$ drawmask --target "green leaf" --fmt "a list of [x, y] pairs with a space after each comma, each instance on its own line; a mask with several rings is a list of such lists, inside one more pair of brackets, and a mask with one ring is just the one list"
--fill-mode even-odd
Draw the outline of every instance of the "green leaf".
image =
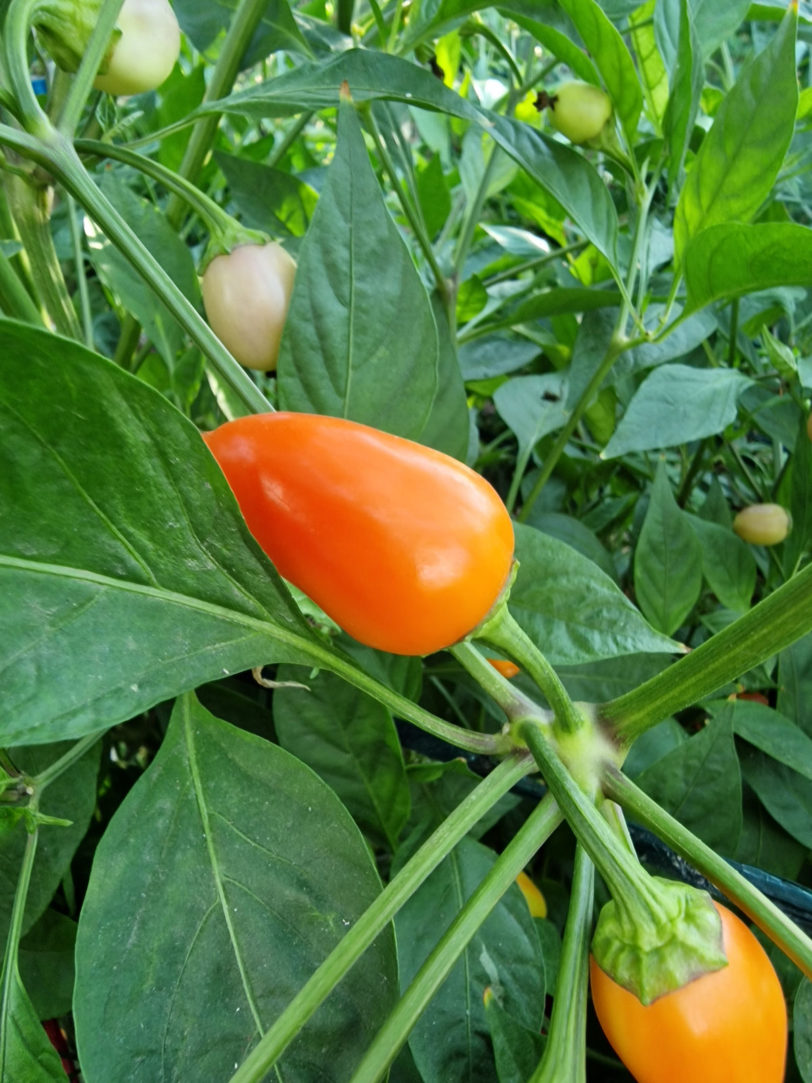
[[738, 397], [752, 382], [736, 370], [722, 368], [702, 369], [674, 363], [657, 368], [646, 379], [635, 394], [609, 442], [600, 455], [605, 459], [616, 458], [633, 451], [646, 451], [680, 445], [722, 432], [736, 418]]
[[283, 409], [348, 417], [412, 439], [420, 439], [428, 423], [431, 406], [439, 391], [438, 335], [429, 299], [409, 252], [386, 207], [370, 162], [355, 109], [344, 101], [339, 110], [338, 145], [311, 223], [300, 250], [297, 273], [278, 361], [278, 399]]
[[441, 112], [481, 125], [491, 136], [529, 175], [558, 201], [581, 230], [610, 261], [614, 262], [618, 223], [615, 205], [599, 173], [580, 153], [542, 135], [519, 121], [474, 106], [449, 89], [427, 70], [400, 58], [368, 50], [348, 50], [324, 63], [302, 65], [267, 82], [250, 87], [202, 108], [198, 112], [237, 112], [259, 117], [283, 115], [338, 106], [339, 87], [346, 80], [354, 102], [386, 99]]
[[794, 999], [793, 1014], [793, 1049], [796, 1063], [804, 1083], [812, 1083], [812, 982], [806, 978], [800, 982]]
[[333, 675], [322, 671], [311, 679], [298, 667], [280, 666], [276, 679], [282, 682], [291, 680], [307, 682], [309, 691], [300, 688], [276, 689], [273, 698], [274, 725], [280, 744], [316, 772], [335, 792], [361, 828], [378, 845], [383, 844], [393, 850], [409, 812], [410, 801], [402, 752], [390, 712], [377, 702]]
[[787, 507], [792, 519], [792, 528], [782, 547], [782, 558], [786, 576], [792, 576], [798, 568], [804, 556], [812, 550], [812, 442], [808, 439], [806, 429], [806, 416], [801, 416], [793, 453], [789, 458], [786, 474], [782, 477], [778, 493], [778, 500]]
[[674, 634], [691, 611], [699, 598], [702, 584], [701, 547], [687, 516], [678, 506], [673, 496], [664, 465], [661, 461], [652, 487], [650, 501], [634, 554], [634, 583], [637, 600], [643, 612], [654, 627], [667, 635]]
[[[219, 721], [186, 696], [176, 707], [159, 754], [118, 809], [98, 847], [77, 937], [76, 1028], [83, 1072], [89, 1083], [227, 1079], [254, 1043], [381, 889], [366, 842], [335, 795], [315, 774], [282, 749]], [[396, 981], [393, 937], [389, 931], [376, 940], [282, 1058], [279, 1077], [294, 1081], [324, 1080], [326, 1048], [332, 1077], [346, 1079], [394, 1002]]]
[[[509, 890], [476, 934], [412, 1032], [409, 1044], [417, 1067], [425, 1080], [453, 1080], [457, 1083], [493, 1083], [495, 1070], [483, 997], [486, 986], [500, 986], [506, 1010], [527, 1027], [539, 1029], [543, 1015], [545, 988], [544, 964], [535, 927], [522, 895], [517, 888]], [[396, 919], [401, 988], [406, 987], [433, 946], [495, 862], [496, 854], [476, 841], [466, 838], [425, 882], [400, 911]]]
[[14, 967], [9, 986], [9, 1000], [5, 1003], [0, 1038], [0, 1078], [15, 1083], [64, 1083], [65, 1073], [58, 1055], [47, 1035]]
[[595, 0], [559, 0], [560, 4], [570, 17], [600, 73], [621, 124], [630, 143], [635, 141], [637, 123], [642, 107], [642, 93], [635, 66], [621, 35]]
[[[293, 17], [287, 0], [268, 0], [262, 19], [250, 45], [240, 64], [241, 71], [280, 49], [305, 54], [311, 53]], [[183, 31], [200, 52], [206, 52], [235, 16], [238, 6], [237, 0], [208, 0], [204, 5], [194, 0], [175, 0], [174, 7]]]
[[539, 132], [518, 120], [483, 111], [483, 124], [496, 142], [543, 188], [559, 203], [588, 240], [615, 266], [618, 226], [617, 212], [606, 185], [598, 172], [581, 153]]
[[[23, 931], [27, 931], [44, 914], [62, 879], [68, 871], [75, 853], [87, 831], [96, 805], [96, 794], [101, 745], [97, 743], [66, 771], [53, 779], [39, 797], [39, 810], [45, 814], [67, 818], [72, 822], [70, 827], [47, 826], [39, 828], [37, 848], [28, 892]], [[14, 826], [0, 823], [0, 942], [5, 943], [20, 868], [27, 841], [25, 823], [18, 823]], [[53, 745], [10, 748], [7, 753], [15, 766], [29, 776], [34, 776], [52, 764], [71, 748], [68, 742]]]
[[721, 4], [716, 0], [691, 0], [691, 17], [696, 33], [697, 40], [701, 45], [704, 57], [708, 57], [717, 49], [719, 45], [734, 33], [746, 17], [751, 5], [750, 0], [727, 0]]
[[[572, 40], [572, 30], [568, 34], [551, 23], [558, 15], [557, 4], [545, 3], [544, 21], [530, 17], [530, 13], [539, 14], [538, 8], [542, 5], [536, 0], [531, 4], [526, 5], [526, 14], [514, 13], [515, 22], [533, 36], [546, 50], [569, 68], [575, 76], [586, 82], [598, 84], [600, 80], [596, 66], [579, 44]], [[511, 5], [512, 14], [519, 5]], [[562, 24], [566, 21], [559, 16]]]
[[704, 69], [700, 59], [700, 45], [691, 13], [689, 0], [679, 0], [679, 25], [676, 57], [669, 89], [668, 100], [663, 121], [663, 127], [669, 154], [668, 169], [669, 188], [673, 191], [680, 177], [685, 156], [692, 135], [704, 81]]
[[[171, 373], [176, 363], [176, 357], [184, 343], [184, 334], [180, 326], [121, 252], [99, 231], [89, 224], [88, 248], [92, 264], [104, 285], [118, 298], [124, 311], [135, 316], [158, 351]], [[142, 241], [190, 301], [199, 306], [200, 292], [196, 270], [190, 250], [167, 221], [165, 215], [154, 206], [137, 197], [120, 178], [105, 174], [101, 182], [101, 189], [137, 233]]]
[[644, 97], [648, 105], [648, 114], [654, 124], [655, 130], [660, 131], [669, 96], [669, 85], [668, 74], [657, 46], [653, 19], [656, 9], [656, 0], [647, 0], [629, 17], [630, 37], [638, 62]]
[[812, 846], [812, 781], [792, 768], [755, 749], [751, 749], [741, 755], [741, 765], [743, 777], [756, 794], [768, 813], [793, 837], [808, 849]]
[[76, 931], [76, 922], [53, 909], [48, 909], [21, 941], [18, 960], [21, 979], [40, 1019], [44, 1020], [68, 1015], [71, 1011], [75, 969], [74, 962]]
[[756, 701], [736, 700], [729, 707], [733, 712], [732, 718], [734, 730], [736, 734], [778, 762], [790, 767], [806, 778], [812, 781], [812, 738], [803, 732], [794, 722], [767, 706]]
[[185, 689], [276, 658], [301, 657], [300, 646], [316, 642], [271, 565], [250, 536], [229, 487], [194, 426], [154, 390], [78, 344], [17, 324], [0, 321], [0, 415], [4, 460], [0, 476], [0, 736], [2, 744], [43, 743], [94, 732], [128, 718]]
[[569, 545], [594, 563], [613, 580], [617, 580], [618, 576], [613, 558], [595, 534], [579, 520], [571, 516], [556, 512], [548, 512], [535, 506], [528, 520], [529, 525]]
[[685, 826], [710, 846], [724, 854], [732, 854], [735, 850], [742, 823], [742, 800], [741, 775], [733, 739], [730, 713], [723, 712], [699, 733], [679, 745], [642, 773], [636, 781], [642, 788]]
[[684, 253], [684, 271], [687, 293], [686, 312], [693, 312], [713, 302], [730, 300], [748, 293], [783, 286], [807, 286], [812, 279], [812, 234], [807, 226], [791, 223], [758, 222], [750, 225], [724, 224], [705, 229], [689, 241]]
[[520, 452], [523, 456], [529, 455], [536, 443], [544, 436], [559, 429], [566, 423], [569, 413], [566, 407], [566, 383], [563, 377], [555, 372], [541, 375], [518, 376], [502, 384], [494, 394], [493, 399], [497, 412], [515, 435], [518, 441]]
[[307, 62], [264, 82], [251, 85], [201, 108], [198, 112], [241, 113], [256, 117], [282, 116], [335, 107], [339, 104], [339, 91], [343, 82], [347, 81], [353, 101], [357, 103], [379, 99], [399, 101], [409, 105], [434, 110], [471, 121], [478, 120], [479, 110], [448, 88], [427, 69], [395, 56], [367, 49], [349, 49], [320, 62]]
[[679, 652], [680, 646], [652, 628], [614, 582], [591, 561], [566, 544], [526, 525], [515, 524], [519, 570], [510, 595], [511, 610], [519, 623], [554, 665], [576, 664], [640, 652]]
[[539, 1031], [526, 1027], [515, 1019], [502, 1007], [497, 998], [499, 991], [492, 991], [485, 1001], [485, 1014], [492, 1042], [499, 1083], [527, 1083], [540, 1059], [543, 1051], [545, 1040]]
[[298, 237], [305, 233], [317, 205], [318, 197], [313, 189], [294, 175], [251, 160], [217, 151], [214, 156], [228, 183], [230, 195], [239, 209], [247, 226], [273, 234], [281, 233]]
[[779, 654], [777, 709], [785, 716], [795, 719], [808, 735], [812, 736], [812, 717], [807, 710], [807, 705], [812, 698], [812, 634], [807, 634]]
[[723, 100], [686, 179], [675, 214], [674, 229], [676, 260], [681, 262], [687, 243], [703, 230], [718, 224], [734, 221], [750, 221], [772, 189], [793, 134], [798, 96], [795, 62], [796, 9], [792, 5], [768, 46], [743, 68], [736, 83]]
[[749, 609], [756, 583], [756, 564], [751, 547], [741, 540], [731, 529], [695, 516], [689, 516], [689, 520], [700, 542], [703, 574], [710, 588], [723, 605], [736, 612], [745, 612]]

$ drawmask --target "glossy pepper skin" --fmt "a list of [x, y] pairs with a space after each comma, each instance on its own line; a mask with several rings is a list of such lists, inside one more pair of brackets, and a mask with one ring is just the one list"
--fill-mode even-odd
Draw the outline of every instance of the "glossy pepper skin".
[[724, 948], [729, 965], [698, 978], [645, 1006], [631, 993], [618, 985], [591, 958], [590, 975], [593, 1002], [604, 1034], [638, 1083], [783, 1083], [787, 1048], [787, 1013], [781, 985], [768, 956], [749, 928], [728, 909], [714, 902], [722, 918]]
[[465, 637], [485, 618], [507, 584], [513, 561], [514, 535], [508, 512], [495, 490], [483, 478], [453, 458], [419, 444], [348, 420], [317, 415], [279, 412], [239, 418], [204, 436], [232, 488], [251, 532], [283, 577], [301, 589], [347, 632], [364, 644], [396, 654], [421, 655], [445, 648]]

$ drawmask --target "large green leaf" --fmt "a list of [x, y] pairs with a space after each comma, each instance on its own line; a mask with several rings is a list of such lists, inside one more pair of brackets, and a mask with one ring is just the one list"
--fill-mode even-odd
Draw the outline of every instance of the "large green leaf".
[[16, 1083], [64, 1083], [66, 1076], [58, 1055], [51, 1044], [20, 979], [14, 964], [10, 979], [3, 992], [8, 994], [8, 999], [4, 999], [0, 1035], [0, 1078]]
[[739, 699], [727, 705], [732, 711], [733, 728], [736, 734], [778, 762], [790, 767], [812, 782], [812, 738], [793, 722], [776, 711], [759, 702]]
[[316, 206], [318, 197], [312, 188], [294, 175], [258, 162], [221, 152], [215, 154], [215, 160], [224, 173], [229, 186], [229, 194], [239, 209], [246, 225], [273, 234], [278, 231], [298, 237], [305, 233]]
[[755, 792], [767, 811], [778, 823], [807, 849], [812, 848], [812, 780], [794, 769], [755, 749], [751, 749], [741, 755], [742, 774], [748, 784]]
[[736, 417], [738, 396], [750, 385], [750, 381], [735, 369], [701, 369], [679, 364], [669, 364], [655, 369], [643, 383], [631, 401], [613, 436], [601, 454], [602, 458], [615, 458], [633, 451], [643, 451], [675, 446], [722, 432]]
[[360, 826], [377, 845], [384, 844], [393, 850], [408, 815], [410, 802], [403, 756], [391, 714], [386, 708], [333, 675], [323, 672], [311, 677], [299, 667], [280, 666], [277, 673], [278, 681], [306, 682], [307, 688], [277, 688], [273, 698], [274, 723], [279, 743], [318, 773], [334, 790]]
[[515, 119], [491, 113], [484, 116], [483, 122], [497, 144], [519, 163], [536, 182], [557, 200], [583, 233], [607, 259], [615, 267], [618, 225], [617, 212], [606, 185], [598, 172], [581, 153]]
[[583, 233], [613, 263], [618, 229], [617, 211], [599, 172], [578, 152], [516, 120], [478, 108], [450, 90], [429, 71], [399, 57], [360, 49], [349, 50], [322, 64], [302, 64], [293, 71], [235, 93], [202, 109], [220, 112], [237, 112], [259, 117], [283, 115], [338, 106], [340, 84], [346, 80], [354, 102], [387, 99], [448, 114], [481, 125], [503, 149], [560, 203]]
[[[251, 42], [240, 64], [241, 70], [267, 57], [269, 53], [282, 49], [296, 53], [312, 54], [292, 15], [288, 0], [268, 0], [263, 16]], [[183, 30], [199, 51], [205, 52], [229, 24], [239, 7], [238, 0], [208, 0], [204, 5], [195, 0], [175, 0], [174, 7]]]
[[695, 24], [691, 17], [689, 0], [680, 0], [676, 58], [670, 82], [668, 101], [663, 121], [663, 126], [669, 154], [668, 172], [669, 184], [673, 190], [680, 176], [686, 151], [691, 138], [700, 100], [704, 79], [704, 70], [699, 57], [701, 47], [696, 32]]
[[747, 293], [783, 286], [808, 286], [812, 278], [812, 233], [808, 226], [787, 222], [760, 222], [747, 225], [734, 223], [717, 225], [703, 230], [689, 242], [684, 255], [684, 269], [687, 291], [687, 311], [691, 312], [715, 301], [726, 301]]
[[756, 566], [752, 549], [728, 527], [691, 515], [689, 521], [700, 542], [703, 573], [711, 589], [723, 605], [736, 612], [746, 612], [750, 607], [756, 580]]
[[[226, 1081], [258, 1038], [381, 889], [369, 850], [346, 810], [319, 777], [284, 750], [214, 718], [189, 695], [178, 702], [160, 753], [118, 809], [98, 848], [78, 931], [75, 1018], [84, 1077], [90, 1083], [186, 1080]], [[284, 1056], [278, 1078], [291, 1082], [346, 1078], [393, 1003], [397, 984], [392, 934], [377, 939]]]
[[[337, 148], [309, 228], [300, 250], [296, 278], [278, 361], [278, 394], [281, 408], [350, 418], [413, 439], [420, 439], [427, 425], [433, 402], [440, 392], [438, 334], [429, 298], [409, 252], [386, 207], [368, 156], [356, 111], [346, 100], [340, 105]], [[458, 375], [460, 412], [466, 418], [463, 383]]]
[[655, 628], [668, 635], [676, 632], [700, 597], [702, 582], [701, 546], [693, 531], [687, 514], [680, 509], [673, 496], [664, 465], [660, 462], [651, 492], [651, 496], [635, 551], [634, 562], [634, 583], [637, 600], [643, 612]]
[[793, 5], [768, 46], [753, 60], [744, 66], [736, 83], [723, 100], [686, 179], [675, 214], [674, 231], [676, 259], [679, 263], [688, 241], [710, 226], [733, 221], [748, 221], [753, 217], [772, 188], [793, 134], [798, 100], [798, 91], [795, 67], [795, 31], [797, 14]]
[[229, 488], [195, 428], [160, 395], [100, 357], [72, 342], [16, 324], [0, 321], [0, 427], [3, 431], [0, 507], [0, 734], [3, 744], [34, 744], [83, 735], [130, 717], [157, 702], [222, 675], [283, 656], [301, 656], [279, 640], [307, 644], [313, 638], [271, 566], [248, 533]]
[[[184, 334], [181, 327], [121, 252], [94, 225], [88, 224], [88, 248], [91, 261], [102, 282], [118, 299], [123, 310], [135, 317], [143, 327], [171, 373], [177, 362], [177, 355], [184, 343]], [[158, 209], [135, 195], [120, 177], [104, 175], [101, 184], [102, 190], [126, 219], [155, 258], [159, 261], [188, 299], [199, 306], [200, 292], [195, 266], [190, 250]]]
[[710, 846], [728, 855], [734, 853], [742, 824], [742, 796], [741, 779], [732, 732], [730, 712], [723, 712], [700, 732], [669, 752], [641, 774], [636, 781], [669, 812]]
[[653, 629], [608, 575], [595, 564], [565, 543], [528, 526], [516, 523], [518, 574], [510, 595], [511, 610], [520, 624], [532, 637], [550, 661], [558, 665], [569, 665], [640, 652], [679, 652], [678, 644]]
[[[543, 1015], [546, 975], [539, 940], [526, 904], [517, 888], [512, 886], [476, 934], [431, 1003], [430, 1009], [418, 1022], [410, 1038], [411, 1052], [424, 1080], [463, 1083], [493, 1083], [495, 1070], [482, 994], [487, 986], [498, 986], [507, 1010], [526, 1026], [539, 1029]], [[401, 910], [396, 919], [401, 985], [405, 989], [436, 941], [493, 865], [497, 855], [476, 841], [466, 838], [425, 882]]]

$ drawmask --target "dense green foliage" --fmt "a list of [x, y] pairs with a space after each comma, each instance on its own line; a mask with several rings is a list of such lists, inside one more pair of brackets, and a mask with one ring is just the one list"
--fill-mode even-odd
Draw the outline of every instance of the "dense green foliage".
[[[753, 919], [779, 974], [790, 1011], [789, 1081], [812, 1083], [812, 573], [812, 169], [812, 8], [807, 4], [633, 0], [305, 0], [174, 1], [182, 36], [179, 60], [158, 90], [117, 99], [92, 88], [120, 5], [87, 3], [85, 23], [63, 32], [82, 63], [74, 74], [54, 66], [51, 14], [77, 7], [68, 0], [0, 0], [0, 925], [6, 949], [0, 982], [0, 1078], [32, 1083], [65, 1077], [41, 1021], [59, 1020], [65, 1056], [88, 1081], [367, 1081], [466, 1083], [631, 1079], [602, 1035], [586, 992], [587, 943], [600, 905], [624, 891], [617, 868], [645, 885], [611, 798], [624, 805], [641, 858], [660, 875], [688, 879], [697, 868]], [[345, 417], [441, 450], [486, 476], [513, 515], [518, 566], [505, 619], [452, 649], [418, 659], [362, 647], [280, 577], [253, 538], [199, 431], [269, 408]], [[199, 276], [214, 255], [273, 239], [297, 261], [275, 372], [243, 370], [205, 322]], [[555, 129], [545, 102], [572, 79], [603, 88], [613, 114], [598, 136], [574, 146]], [[793, 527], [770, 547], [743, 541], [732, 524], [752, 504], [780, 505]], [[526, 866], [546, 897], [547, 917], [532, 918], [514, 878]], [[483, 660], [510, 656], [521, 669], [510, 681]], [[523, 725], [553, 735], [537, 746]], [[687, 861], [654, 847], [657, 834]], [[545, 793], [524, 741], [542, 765]]]

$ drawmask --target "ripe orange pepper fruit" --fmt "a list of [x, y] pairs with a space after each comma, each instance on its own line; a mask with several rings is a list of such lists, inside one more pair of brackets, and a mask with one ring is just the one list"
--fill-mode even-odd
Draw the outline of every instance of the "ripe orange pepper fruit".
[[787, 1050], [787, 1011], [780, 981], [763, 947], [745, 923], [724, 906], [714, 903], [722, 918], [724, 948], [729, 964], [702, 976], [644, 1006], [636, 996], [618, 984], [591, 959], [590, 976], [593, 1003], [605, 1036], [638, 1083], [783, 1083]]
[[485, 618], [509, 582], [515, 541], [510, 517], [499, 495], [486, 480], [459, 461], [426, 446], [344, 419], [311, 414], [280, 412], [240, 417], [203, 436], [224, 473], [250, 530], [283, 577], [301, 589], [350, 635], [369, 646], [401, 655], [422, 655], [445, 648], [464, 638]]

